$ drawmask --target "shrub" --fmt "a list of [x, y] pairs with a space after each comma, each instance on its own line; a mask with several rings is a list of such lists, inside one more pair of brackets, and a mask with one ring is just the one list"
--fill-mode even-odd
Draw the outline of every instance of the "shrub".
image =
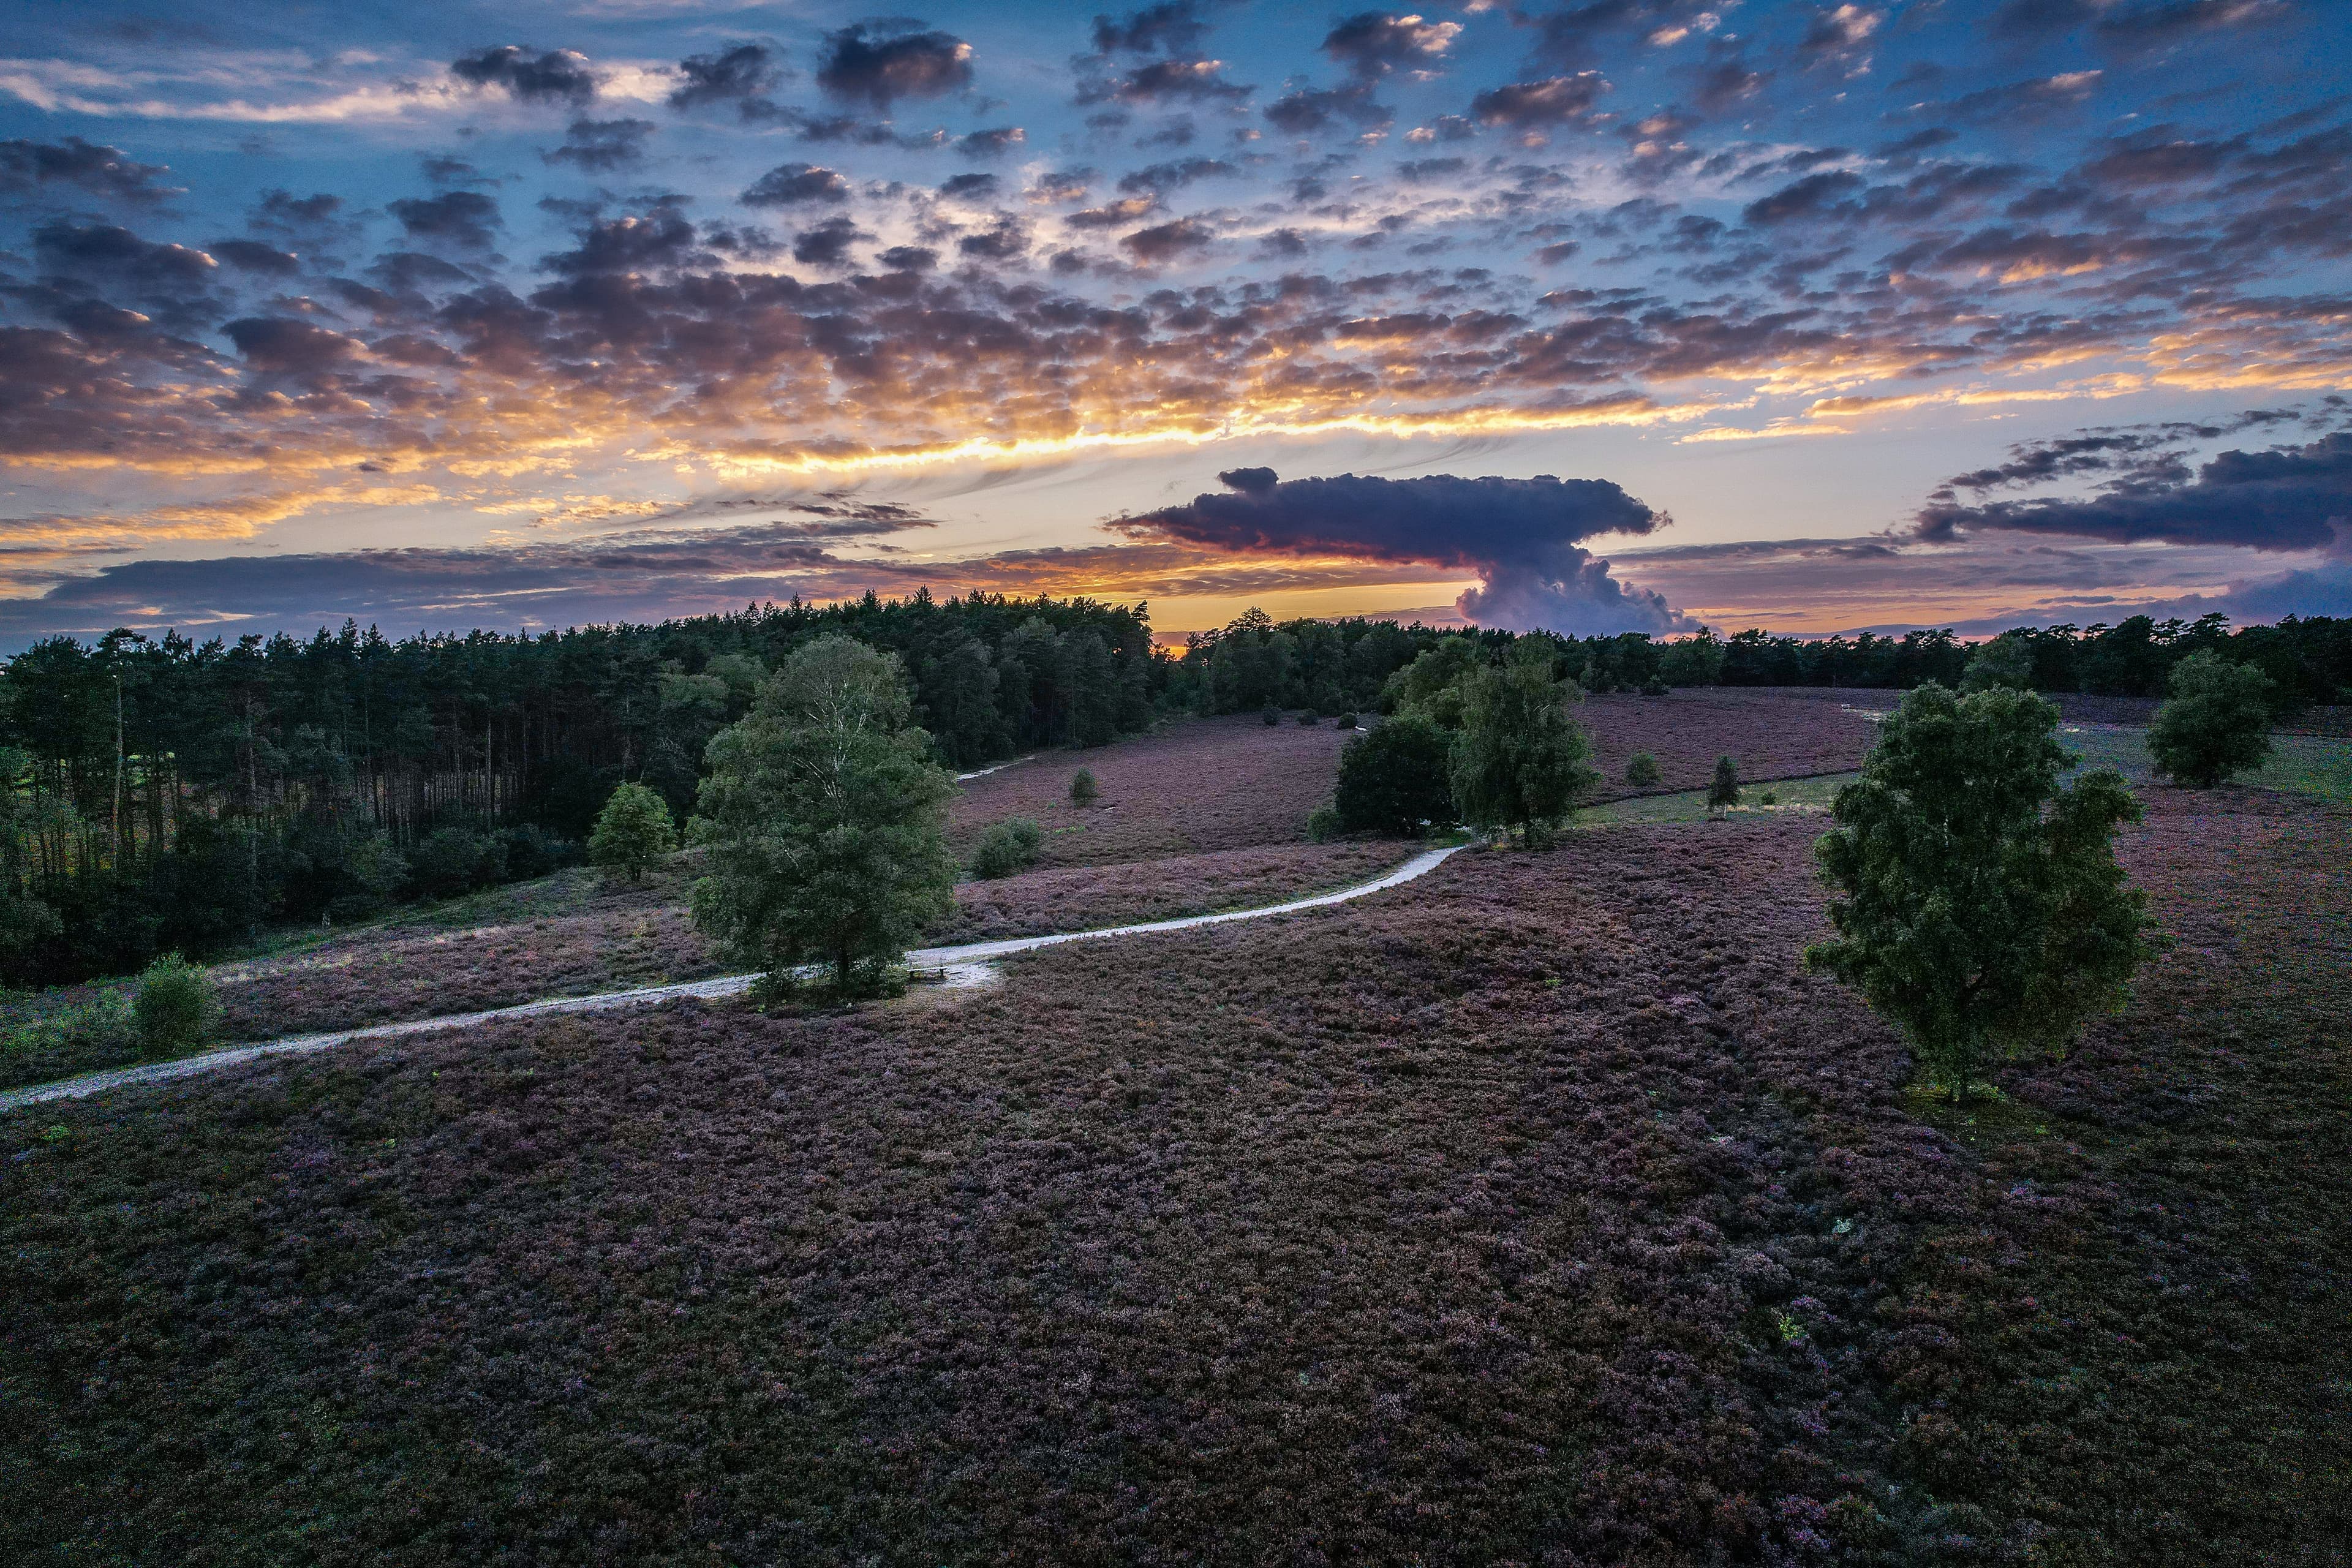
[[951, 777], [932, 761], [930, 737], [910, 723], [911, 699], [898, 658], [839, 636], [826, 636], [796, 649], [761, 686], [751, 713], [713, 738], [698, 800], [711, 870], [693, 889], [693, 918], [725, 956], [777, 973], [816, 956], [831, 964], [835, 988], [845, 994], [882, 983], [877, 973], [898, 963], [908, 943], [951, 906], [956, 868], [943, 833], [945, 808], [955, 792]]
[[970, 870], [976, 879], [998, 879], [1029, 868], [1038, 858], [1042, 835], [1039, 826], [1034, 819], [1016, 817], [996, 823], [985, 831], [971, 858]]
[[[456, 897], [497, 878], [485, 876], [485, 871], [503, 871], [505, 847], [488, 837], [455, 826], [438, 828], [419, 844], [408, 863], [418, 891], [429, 898]], [[494, 847], [497, 852], [495, 867], [486, 865]]]
[[1095, 802], [1098, 796], [1098, 788], [1096, 779], [1089, 770], [1081, 768], [1074, 774], [1067, 795], [1073, 805], [1083, 807]]
[[1629, 760], [1625, 771], [1626, 782], [1640, 788], [1656, 784], [1662, 776], [1662, 770], [1654, 755], [1647, 752], [1635, 752]]
[[210, 1038], [217, 1024], [219, 1009], [208, 973], [201, 967], [189, 963], [175, 952], [155, 959], [141, 975], [131, 1011], [142, 1049], [151, 1056], [179, 1055], [200, 1047]]
[[2258, 766], [2271, 751], [2269, 726], [2273, 683], [2260, 668], [2230, 663], [2209, 649], [2193, 654], [2175, 667], [2170, 679], [2170, 698], [2158, 710], [2147, 732], [2147, 745], [2158, 771], [2187, 788], [2210, 788], [2226, 781], [2231, 774]]
[[669, 808], [659, 794], [640, 784], [625, 782], [615, 787], [600, 814], [589, 841], [590, 857], [599, 867], [625, 871], [630, 882], [638, 882], [647, 867], [677, 847], [677, 837]]
[[2100, 768], [2060, 790], [2056, 777], [2076, 761], [2053, 741], [2058, 710], [2035, 695], [1999, 687], [1964, 697], [1932, 683], [1909, 693], [1884, 725], [1859, 781], [1840, 790], [1833, 809], [1838, 826], [1817, 844], [1836, 939], [1808, 947], [1804, 962], [1858, 988], [1873, 1007], [1906, 1032], [1927, 1071], [1961, 1100], [1986, 1055], [2011, 1058], [2036, 1047], [2061, 1055], [2087, 1017], [2120, 1007], [2145, 953], [2145, 895], [2128, 887], [2112, 852], [2115, 827], [2143, 814], [2119, 773]]
[[1568, 705], [1576, 689], [1554, 680], [1547, 662], [1516, 661], [1506, 667], [1484, 667], [1472, 670], [1463, 682], [1463, 726], [1452, 747], [1448, 773], [1454, 802], [1465, 821], [1479, 826], [1518, 829], [1523, 841], [1532, 841], [1566, 816], [1599, 775], [1586, 764], [1589, 743], [1569, 716]]
[[1300, 727], [1317, 727], [1321, 723], [1320, 714], [1317, 710], [1310, 708], [1301, 711], [1296, 721]]
[[1663, 697], [1670, 694], [1671, 688], [1662, 678], [1654, 675], [1642, 684], [1641, 692], [1646, 697]]
[[1343, 711], [1336, 716], [1333, 721], [1334, 727], [1344, 731], [1354, 731], [1358, 726], [1358, 718], [1354, 711]]
[[1349, 742], [1342, 752], [1333, 807], [1338, 831], [1416, 837], [1425, 824], [1439, 825], [1454, 820], [1454, 805], [1447, 769], [1452, 737], [1433, 721], [1416, 714], [1392, 718]]
[[537, 824], [524, 824], [508, 830], [505, 835], [508, 876], [517, 879], [537, 879], [575, 861], [579, 848], [574, 843], [550, 833]]
[[1328, 803], [1314, 809], [1307, 819], [1306, 829], [1308, 839], [1318, 844], [1328, 842], [1338, 836], [1341, 830], [1339, 815], [1335, 805]]
[[1277, 726], [1281, 720], [1281, 711], [1270, 702], [1264, 707], [1261, 715], [1263, 723], [1268, 727]]
[[1778, 805], [1777, 792], [1768, 789], [1761, 792], [1759, 796], [1759, 803], [1766, 805]]
[[1741, 803], [1741, 791], [1736, 764], [1730, 756], [1718, 756], [1708, 787], [1706, 805], [1711, 813], [1719, 813]]

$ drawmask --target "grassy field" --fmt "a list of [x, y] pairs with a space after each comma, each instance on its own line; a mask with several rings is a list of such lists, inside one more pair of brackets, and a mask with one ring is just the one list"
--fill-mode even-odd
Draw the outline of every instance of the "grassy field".
[[[1810, 850], [1838, 776], [1767, 784], [1714, 825], [1687, 791], [1602, 805], [1552, 853], [1465, 853], [1421, 881], [1342, 910], [1032, 955], [999, 987], [793, 1018], [711, 1005], [540, 1020], [299, 1058], [0, 1120], [0, 1560], [32, 1563], [1285, 1562], [2326, 1563], [2352, 1531], [2352, 1347], [2345, 1337], [2351, 1138], [2352, 815], [2291, 789], [2157, 790], [2121, 849], [2170, 939], [2131, 1004], [2063, 1064], [2004, 1069], [2001, 1101], [1958, 1113], [1909, 1091], [1901, 1042], [1796, 956], [1822, 926]], [[1354, 879], [1399, 846], [1298, 846], [1285, 820], [1147, 782], [1182, 759], [1164, 743], [1104, 796], [1171, 819], [1118, 829], [1141, 858], [1056, 867], [966, 891], [971, 931], [1160, 913]], [[499, 894], [509, 919], [438, 930], [414, 922], [256, 967], [297, 1008], [400, 1007], [545, 978], [550, 951], [625, 968], [622, 926], [675, 908], [675, 887], [611, 893], [572, 879]], [[1213, 743], [1289, 777], [1319, 742], [1236, 724]], [[1165, 858], [1140, 847], [1252, 823], [1269, 842]]]

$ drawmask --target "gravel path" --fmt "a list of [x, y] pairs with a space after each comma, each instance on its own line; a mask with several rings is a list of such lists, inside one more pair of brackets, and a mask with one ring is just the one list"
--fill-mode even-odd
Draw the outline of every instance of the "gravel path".
[[[470, 1013], [294, 1037], [231, 1047], [167, 1062], [110, 1070], [0, 1092], [0, 1111], [60, 1100], [82, 1098], [111, 1089], [158, 1083], [226, 1068], [268, 1057], [303, 1055], [348, 1043], [466, 1027], [495, 1020], [550, 1014], [606, 1010], [689, 998], [717, 1000], [746, 991], [756, 976], [744, 974], [520, 1005]], [[1006, 939], [908, 952], [908, 967], [918, 973], [933, 974], [950, 987], [987, 984], [992, 960], [1073, 942], [1167, 931], [1278, 915], [1346, 902], [1411, 881], [1429, 872], [1463, 847], [1454, 846], [1424, 851], [1379, 878], [1328, 893], [1253, 909], [1059, 934]]]

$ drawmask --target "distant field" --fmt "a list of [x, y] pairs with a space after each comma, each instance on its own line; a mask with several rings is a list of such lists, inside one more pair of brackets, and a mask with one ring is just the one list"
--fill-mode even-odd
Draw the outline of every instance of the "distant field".
[[521, 1023], [282, 1062], [233, 1075], [0, 1120], [0, 1560], [33, 1563], [1253, 1561], [1654, 1563], [1969, 1560], [2158, 1563], [2327, 1562], [2352, 1507], [2340, 1260], [2352, 1244], [2352, 1093], [2341, 1031], [2352, 1005], [2352, 817], [2272, 791], [2158, 792], [2123, 851], [2175, 943], [2070, 1064], [2005, 1072], [2006, 1102], [1957, 1117], [1903, 1091], [1901, 1043], [1796, 957], [1822, 923], [1810, 853], [1818, 817], [1602, 826], [1549, 855], [1479, 852], [1348, 910], [1049, 952], [1016, 962], [1005, 986], [798, 1019], [706, 1005]]
[[[2352, 804], [2352, 739], [2281, 733], [2272, 736], [2272, 753], [2262, 767], [2238, 776], [2237, 784], [2299, 794], [2340, 805]], [[2059, 739], [2068, 749], [2082, 754], [2084, 766], [2111, 766], [2120, 771], [2138, 787], [2164, 787], [2156, 776], [2143, 728], [2083, 725], [2068, 727]]]
[[[1876, 725], [1853, 710], [1885, 710], [1898, 694], [1853, 690], [1696, 688], [1659, 698], [1622, 695], [1589, 698], [1577, 710], [1577, 719], [1591, 737], [1601, 781], [1592, 798], [1603, 802], [1646, 795], [1669, 795], [1705, 787], [1719, 755], [1732, 755], [1744, 780], [1761, 781], [1845, 773], [1857, 769], [1876, 736]], [[1634, 752], [1652, 752], [1663, 773], [1657, 784], [1638, 789], [1625, 782], [1624, 768]]]

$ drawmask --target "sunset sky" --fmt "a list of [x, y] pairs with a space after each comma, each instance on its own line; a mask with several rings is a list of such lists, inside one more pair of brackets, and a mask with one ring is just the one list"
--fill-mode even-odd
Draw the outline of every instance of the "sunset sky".
[[1574, 0], [1379, 11], [1181, 0], [1114, 13], [1003, 0], [889, 18], [815, 4], [5, 4], [0, 81], [0, 649], [123, 625], [212, 636], [373, 620], [390, 633], [650, 619], [776, 598], [989, 590], [1148, 600], [1163, 633], [1218, 625], [1254, 603], [1278, 616], [1411, 612], [1566, 631], [2005, 626], [2164, 614], [2352, 614], [2352, 14], [2345, 0]]

